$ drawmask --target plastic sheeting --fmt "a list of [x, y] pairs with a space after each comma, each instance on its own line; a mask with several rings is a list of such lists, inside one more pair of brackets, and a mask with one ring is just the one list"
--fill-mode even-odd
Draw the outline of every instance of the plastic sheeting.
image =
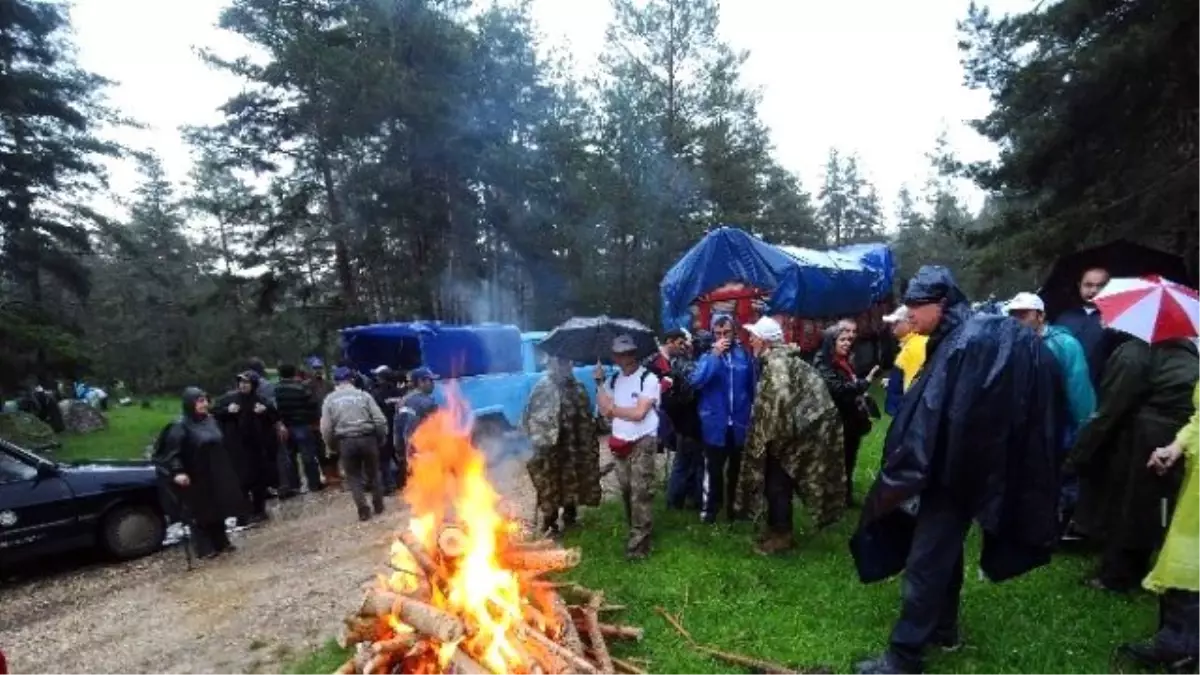
[[350, 327], [340, 331], [344, 358], [357, 369], [365, 371], [383, 365], [402, 370], [410, 370], [419, 366], [429, 367], [439, 377], [464, 377], [484, 374], [522, 372], [521, 332], [514, 325], [484, 324], [467, 326], [447, 325], [436, 322], [402, 322]]
[[824, 318], [857, 314], [868, 309], [872, 303], [887, 296], [892, 286], [894, 267], [891, 251], [884, 244], [861, 244], [830, 251], [770, 245], [737, 228], [721, 227], [711, 232], [678, 261], [666, 274], [660, 286], [663, 322], [667, 328], [686, 327], [691, 323], [690, 307], [699, 297], [728, 283], [742, 282], [768, 293], [766, 303], [771, 312], [809, 318]]
[[893, 293], [895, 278], [895, 265], [893, 253], [886, 244], [878, 243], [864, 243], [847, 245], [834, 249], [838, 252], [851, 257], [857, 260], [877, 275], [872, 285], [872, 299], [877, 302], [886, 298]]

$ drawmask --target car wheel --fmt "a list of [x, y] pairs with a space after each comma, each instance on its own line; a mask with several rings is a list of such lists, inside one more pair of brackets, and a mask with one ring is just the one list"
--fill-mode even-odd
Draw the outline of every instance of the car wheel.
[[165, 537], [165, 523], [162, 515], [152, 508], [145, 506], [117, 507], [106, 515], [102, 524], [102, 543], [105, 550], [116, 559], [126, 560], [148, 555], [160, 547]]

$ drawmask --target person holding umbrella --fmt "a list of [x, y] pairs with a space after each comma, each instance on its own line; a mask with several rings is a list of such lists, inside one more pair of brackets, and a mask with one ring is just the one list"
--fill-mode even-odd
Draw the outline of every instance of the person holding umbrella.
[[1087, 582], [1096, 589], [1122, 592], [1134, 589], [1149, 570], [1154, 552], [1161, 544], [1181, 479], [1178, 468], [1158, 474], [1144, 470], [1155, 448], [1168, 445], [1193, 412], [1192, 396], [1200, 366], [1196, 344], [1198, 308], [1195, 291], [1157, 277], [1113, 280], [1094, 301], [1107, 326], [1133, 336], [1115, 349], [1107, 363], [1099, 391], [1099, 407], [1079, 434], [1067, 464], [1081, 477], [1080, 498], [1074, 523], [1083, 535], [1103, 541], [1104, 547], [1098, 574]]
[[600, 414], [611, 420], [612, 428], [609, 443], [615, 462], [617, 476], [630, 528], [626, 548], [626, 556], [630, 561], [646, 559], [651, 551], [652, 517], [655, 477], [655, 459], [659, 421], [656, 408], [660, 395], [659, 379], [639, 364], [637, 344], [631, 336], [621, 335], [612, 342], [612, 359], [619, 369], [606, 386], [603, 366], [596, 365], [597, 403]]

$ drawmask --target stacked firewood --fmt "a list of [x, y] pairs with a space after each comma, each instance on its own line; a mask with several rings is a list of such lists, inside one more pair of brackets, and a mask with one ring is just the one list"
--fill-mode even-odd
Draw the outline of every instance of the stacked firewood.
[[[442, 607], [449, 606], [451, 572], [457, 559], [464, 554], [465, 537], [459, 527], [443, 525], [430, 552], [407, 528], [398, 535], [417, 569], [392, 569], [413, 578], [397, 593], [395, 584], [381, 584], [368, 590], [360, 609], [347, 617], [340, 645], [354, 648], [353, 656], [338, 669], [337, 673], [491, 673], [494, 669], [485, 667], [483, 654], [472, 653], [472, 640], [482, 628]], [[604, 594], [575, 585], [544, 580], [544, 575], [569, 569], [581, 562], [579, 549], [563, 549], [551, 540], [527, 541], [515, 535], [502, 537], [497, 546], [498, 567], [516, 573], [522, 597], [530, 600], [521, 604], [521, 618], [505, 634], [517, 658], [508, 658], [507, 671], [533, 673], [638, 673], [645, 672], [632, 663], [611, 656], [608, 640], [642, 640], [643, 629], [602, 620], [623, 608], [605, 603]], [[487, 600], [490, 612], [496, 618], [512, 613], [493, 599]]]

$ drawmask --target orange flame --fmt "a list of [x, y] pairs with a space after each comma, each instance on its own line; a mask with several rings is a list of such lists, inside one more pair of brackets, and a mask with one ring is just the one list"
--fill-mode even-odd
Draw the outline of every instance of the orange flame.
[[[447, 672], [454, 654], [460, 649], [492, 673], [528, 673], [535, 665], [521, 646], [520, 632], [531, 610], [543, 618], [548, 612], [534, 610], [532, 589], [523, 587], [520, 575], [500, 563], [498, 547], [520, 529], [519, 523], [500, 514], [500, 497], [486, 477], [486, 456], [472, 444], [469, 430], [459, 421], [467, 418], [465, 407], [453, 391], [448, 391], [448, 405], [423, 421], [412, 437], [413, 454], [409, 459], [410, 474], [402, 496], [412, 510], [407, 529], [433, 559], [445, 582], [432, 589], [430, 604], [460, 619], [466, 628], [466, 637], [457, 643], [440, 644], [428, 638], [401, 663], [406, 672]], [[408, 595], [418, 590], [424, 581], [417, 561], [407, 547], [397, 539], [390, 549], [392, 573], [386, 580], [388, 590]], [[449, 524], [462, 533], [456, 540], [457, 556], [444, 555], [437, 537]], [[394, 616], [388, 616], [388, 628], [398, 633], [413, 630]]]

